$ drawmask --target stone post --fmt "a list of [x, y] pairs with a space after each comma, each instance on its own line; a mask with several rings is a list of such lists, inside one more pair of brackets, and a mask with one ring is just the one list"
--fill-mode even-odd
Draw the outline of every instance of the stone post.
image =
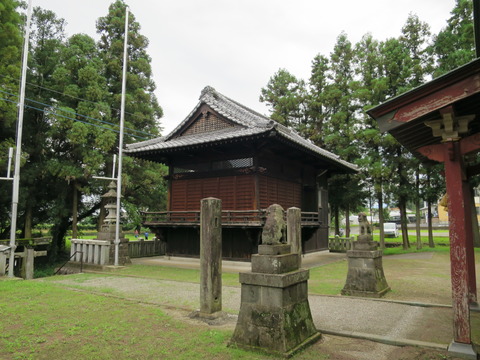
[[302, 245], [301, 238], [301, 210], [296, 207], [292, 207], [287, 209], [287, 243], [291, 245], [291, 253], [299, 255], [299, 266], [301, 266]]
[[25, 280], [28, 280], [33, 279], [34, 271], [34, 261], [35, 253], [34, 249], [29, 247], [25, 247], [22, 260], [21, 275]]
[[222, 284], [221, 280], [222, 268], [222, 249], [221, 200], [214, 198], [201, 199], [200, 226], [200, 317], [214, 317], [222, 311]]
[[5, 276], [6, 272], [6, 262], [7, 256], [6, 252], [2, 249], [1, 250], [2, 245], [0, 245], [0, 276]]

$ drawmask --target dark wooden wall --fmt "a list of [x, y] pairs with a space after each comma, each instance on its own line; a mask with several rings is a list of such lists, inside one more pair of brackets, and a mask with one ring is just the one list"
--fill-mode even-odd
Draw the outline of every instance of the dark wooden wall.
[[292, 207], [296, 207], [301, 208], [301, 184], [294, 182], [261, 175], [259, 177], [259, 192], [260, 208], [265, 209], [272, 204], [279, 204], [285, 209]]
[[245, 175], [242, 176], [208, 177], [204, 178], [173, 180], [171, 186], [170, 207], [171, 211], [199, 210], [201, 198], [214, 197], [222, 200], [222, 208], [226, 210], [249, 210], [256, 209], [255, 202], [255, 184], [254, 175]]
[[[222, 258], [233, 260], [249, 260], [252, 253], [258, 253], [258, 240], [261, 233], [261, 229], [244, 229], [222, 228]], [[165, 231], [166, 255], [189, 257], [198, 257], [200, 252], [200, 237], [198, 228], [188, 227], [190, 228], [170, 228]]]

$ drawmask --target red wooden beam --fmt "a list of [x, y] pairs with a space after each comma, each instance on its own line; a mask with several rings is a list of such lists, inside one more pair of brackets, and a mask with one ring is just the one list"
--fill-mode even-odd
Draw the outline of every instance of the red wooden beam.
[[469, 306], [471, 302], [476, 300], [476, 286], [471, 283], [475, 280], [475, 269], [471, 272], [473, 252], [473, 239], [470, 200], [471, 202], [470, 189], [468, 183], [464, 177], [464, 167], [459, 142], [449, 142], [443, 144], [445, 172], [448, 198], [448, 211], [449, 215], [451, 274], [454, 320], [454, 341], [460, 343], [471, 344], [470, 310]]
[[465, 155], [473, 152], [477, 152], [480, 151], [480, 133], [476, 133], [476, 134], [463, 138], [460, 141], [460, 150], [462, 155]]
[[480, 91], [480, 86], [479, 75], [475, 75], [464, 79], [444, 88], [408, 103], [396, 109], [389, 119], [381, 119], [384, 121], [405, 123], [419, 118], [434, 111], [439, 110], [460, 100]]

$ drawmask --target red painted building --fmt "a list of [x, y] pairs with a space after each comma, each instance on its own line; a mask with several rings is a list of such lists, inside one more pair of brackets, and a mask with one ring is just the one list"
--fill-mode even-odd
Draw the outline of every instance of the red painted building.
[[316, 146], [288, 128], [250, 109], [219, 93], [210, 87], [206, 87], [201, 94], [199, 103], [187, 117], [167, 136], [134, 144], [127, 146], [126, 153], [132, 156], [169, 165], [168, 185], [169, 192], [167, 212], [145, 214], [144, 224], [167, 243], [167, 252], [172, 255], [198, 256], [199, 250], [198, 218], [201, 198], [214, 197], [222, 199], [223, 253], [225, 258], [238, 259], [247, 259], [256, 252], [263, 221], [263, 209], [276, 202], [284, 208], [297, 207], [302, 210], [302, 236], [304, 252], [310, 252], [328, 248], [328, 204], [327, 177], [336, 173], [355, 173], [356, 167], [342, 160], [337, 156]]

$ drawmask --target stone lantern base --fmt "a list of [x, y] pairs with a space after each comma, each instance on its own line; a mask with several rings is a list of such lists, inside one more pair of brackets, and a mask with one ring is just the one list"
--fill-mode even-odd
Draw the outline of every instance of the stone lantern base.
[[241, 291], [241, 306], [236, 328], [228, 346], [236, 346], [250, 350], [259, 350], [265, 352], [288, 357], [298, 350], [318, 340], [322, 336], [316, 329], [313, 322], [308, 301], [308, 286], [309, 270], [299, 269], [300, 255], [290, 253], [290, 245], [281, 244], [279, 245], [259, 245], [259, 255], [252, 255], [252, 272], [246, 273], [240, 273]]
[[380, 298], [391, 290], [387, 283], [384, 273], [382, 259], [383, 252], [379, 250], [377, 242], [371, 241], [355, 241], [352, 245], [353, 249], [347, 251], [348, 267], [348, 272], [345, 286], [340, 293], [343, 295]]
[[[107, 240], [111, 242], [109, 253], [109, 265], [113, 265], [115, 257], [115, 242], [116, 228], [115, 224], [104, 224], [101, 228], [97, 235], [97, 240]], [[129, 240], [125, 238], [123, 233], [120, 233], [119, 237], [120, 237], [119, 251], [118, 264], [122, 266], [125, 265], [131, 264], [128, 251], [128, 246]]]

